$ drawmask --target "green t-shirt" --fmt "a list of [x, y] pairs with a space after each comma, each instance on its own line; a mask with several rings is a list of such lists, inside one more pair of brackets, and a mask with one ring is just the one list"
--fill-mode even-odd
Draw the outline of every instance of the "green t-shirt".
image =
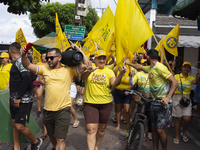
[[150, 91], [149, 80], [147, 80], [148, 78], [148, 74], [147, 74], [142, 71], [141, 71], [139, 72], [138, 72], [134, 75], [133, 80], [134, 83], [138, 83], [138, 90], [139, 92], [143, 92], [143, 94], [148, 95], [150, 95]]
[[169, 70], [168, 70], [166, 66], [165, 66], [161, 63], [157, 62], [155, 66], [152, 69], [151, 66], [143, 66], [143, 70], [148, 73], [149, 73], [149, 82], [151, 95], [155, 98], [163, 98], [167, 96], [170, 90], [170, 86], [168, 81], [167, 79], [172, 75]]

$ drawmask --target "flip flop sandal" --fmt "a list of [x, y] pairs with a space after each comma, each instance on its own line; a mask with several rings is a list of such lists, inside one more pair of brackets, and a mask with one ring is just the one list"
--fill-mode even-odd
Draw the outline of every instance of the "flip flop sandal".
[[127, 124], [126, 120], [122, 120], [123, 125], [124, 124]]
[[173, 141], [174, 139], [174, 144], [179, 144], [179, 140], [178, 140], [174, 138]]
[[182, 138], [183, 136], [183, 141], [186, 142], [190, 141], [189, 140], [187, 136], [184, 136], [182, 132], [181, 133]]
[[78, 123], [74, 123], [72, 127], [75, 128], [77, 128], [78, 127], [80, 122], [78, 120]]
[[115, 118], [112, 119], [113, 123], [117, 123], [117, 119]]

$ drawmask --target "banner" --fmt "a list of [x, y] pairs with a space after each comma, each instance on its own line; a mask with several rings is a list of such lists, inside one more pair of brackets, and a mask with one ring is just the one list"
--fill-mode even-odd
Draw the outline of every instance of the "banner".
[[123, 62], [123, 57], [125, 57], [129, 52], [130, 51], [133, 53], [153, 35], [153, 32], [150, 27], [137, 1], [138, 0], [118, 0], [118, 2], [115, 15], [115, 34], [116, 48], [117, 46], [116, 52], [116, 56], [117, 60], [116, 63], [118, 64]]
[[179, 44], [179, 29], [180, 23], [178, 23], [167, 35], [163, 41], [163, 45], [166, 50], [170, 53], [175, 56], [178, 56], [178, 52], [177, 47]]
[[27, 42], [23, 32], [21, 28], [16, 32], [16, 35], [15, 42], [19, 43], [21, 46], [22, 47], [26, 46], [27, 44]]
[[32, 55], [34, 60], [35, 60], [36, 63], [41, 62], [41, 54], [32, 46], [33, 51], [33, 55]]

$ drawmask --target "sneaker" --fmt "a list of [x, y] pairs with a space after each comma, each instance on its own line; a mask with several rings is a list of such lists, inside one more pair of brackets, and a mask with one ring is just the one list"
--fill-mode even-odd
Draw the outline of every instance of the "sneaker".
[[37, 117], [40, 117], [42, 113], [43, 112], [39, 111], [37, 113]]
[[43, 142], [44, 141], [40, 138], [36, 138], [38, 139], [38, 143], [37, 144], [33, 144], [32, 142], [31, 146], [31, 150], [39, 150]]

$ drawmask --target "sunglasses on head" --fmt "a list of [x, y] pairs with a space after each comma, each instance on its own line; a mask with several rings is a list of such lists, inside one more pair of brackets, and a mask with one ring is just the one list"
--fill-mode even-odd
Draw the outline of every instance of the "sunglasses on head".
[[48, 62], [49, 58], [51, 61], [56, 57], [59, 57], [57, 56], [48, 56], [50, 57], [45, 57]]

